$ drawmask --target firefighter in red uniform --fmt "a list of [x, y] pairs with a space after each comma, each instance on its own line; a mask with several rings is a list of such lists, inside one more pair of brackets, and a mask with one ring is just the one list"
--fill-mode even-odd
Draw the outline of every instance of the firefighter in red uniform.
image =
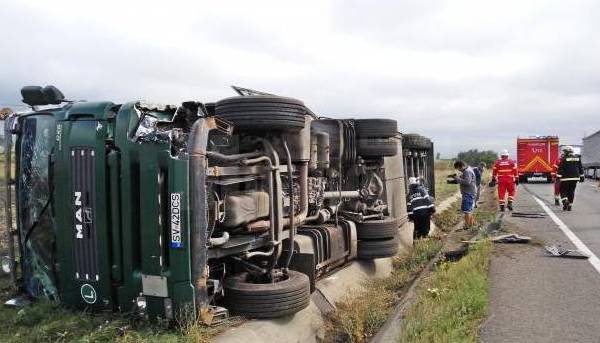
[[560, 157], [556, 160], [555, 160], [552, 166], [551, 176], [554, 186], [554, 194], [555, 204], [556, 206], [560, 206], [561, 204], [560, 187], [560, 180], [556, 177], [560, 162], [562, 156], [558, 156]]
[[[498, 186], [498, 194], [500, 209], [503, 213], [505, 209], [505, 204], [510, 211], [513, 211], [513, 202], [515, 198], [516, 189], [516, 185], [518, 185], [518, 172], [517, 165], [513, 160], [509, 159], [509, 154], [507, 150], [504, 150], [501, 155], [501, 158], [495, 162], [492, 175], [495, 182]], [[505, 203], [505, 197], [508, 192], [508, 202]]]

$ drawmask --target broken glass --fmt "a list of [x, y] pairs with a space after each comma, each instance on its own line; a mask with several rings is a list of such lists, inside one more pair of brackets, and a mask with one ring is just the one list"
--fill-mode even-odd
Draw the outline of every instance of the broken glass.
[[55, 119], [49, 115], [26, 116], [22, 122], [22, 131], [19, 161], [20, 172], [18, 182], [19, 221], [21, 240], [23, 247], [23, 266], [25, 283], [29, 294], [33, 296], [45, 296], [51, 298], [57, 298], [57, 291], [55, 285], [54, 265], [55, 255], [55, 225], [51, 212], [51, 183], [49, 171], [50, 163], [50, 157], [55, 139]]

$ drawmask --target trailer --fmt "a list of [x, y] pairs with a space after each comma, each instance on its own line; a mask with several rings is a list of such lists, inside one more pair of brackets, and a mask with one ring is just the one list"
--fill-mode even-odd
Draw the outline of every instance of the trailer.
[[21, 91], [25, 103], [34, 108], [31, 112], [9, 117], [6, 134], [15, 138], [15, 145], [6, 144], [8, 156], [14, 147], [16, 176], [7, 169], [7, 191], [15, 186], [17, 216], [15, 229], [10, 218], [11, 196], [6, 201], [10, 256], [6, 264], [16, 286], [32, 298], [48, 298], [82, 310], [138, 312], [150, 318], [174, 319], [189, 312], [207, 322], [231, 313], [259, 319], [292, 315], [308, 306], [316, 280], [357, 259], [372, 260], [397, 255], [400, 243], [400, 228], [407, 220], [401, 137], [395, 120], [385, 118], [367, 119], [321, 119], [300, 100], [266, 94], [246, 94], [211, 102], [188, 101], [177, 105], [161, 105], [135, 101], [121, 104], [110, 102], [69, 102], [56, 87], [27, 86]]
[[[404, 162], [404, 167], [407, 182], [410, 177], [420, 178], [431, 196], [435, 197], [435, 189], [434, 166], [435, 157], [434, 152], [434, 145], [431, 139], [415, 133], [402, 134], [402, 142]], [[408, 193], [408, 182], [405, 183], [406, 191]]]
[[585, 172], [586, 177], [594, 179], [600, 179], [600, 131], [597, 132], [584, 138], [583, 139], [582, 158], [582, 162]]
[[533, 181], [552, 182], [552, 167], [559, 157], [559, 138], [556, 136], [536, 136], [527, 138], [517, 138], [517, 154], [519, 178], [521, 182]]

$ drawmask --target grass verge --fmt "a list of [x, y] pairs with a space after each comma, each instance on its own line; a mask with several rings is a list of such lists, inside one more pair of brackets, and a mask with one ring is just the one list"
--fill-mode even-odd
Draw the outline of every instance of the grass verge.
[[345, 298], [335, 304], [337, 309], [327, 317], [325, 340], [329, 342], [363, 342], [375, 335], [388, 318], [401, 296], [402, 292], [414, 277], [426, 266], [428, 262], [440, 249], [442, 245], [440, 239], [430, 238], [415, 241], [414, 247], [411, 252], [393, 258], [393, 272], [387, 277], [370, 280], [362, 287], [349, 293]]
[[437, 269], [420, 287], [416, 302], [408, 309], [403, 322], [403, 335], [399, 338], [399, 342], [477, 342], [478, 328], [486, 314], [489, 298], [489, 286], [488, 277], [489, 257], [492, 250], [492, 245], [490, 241], [483, 241], [471, 247], [469, 254], [456, 263], [444, 262]]
[[461, 222], [463, 215], [460, 211], [461, 206], [460, 201], [456, 201], [444, 211], [435, 214], [432, 218], [436, 226], [443, 231], [447, 231], [451, 229]]
[[[37, 301], [32, 304], [21, 309], [12, 308], [0, 304], [0, 342], [14, 343], [19, 342], [109, 342], [127, 343], [132, 342], [174, 342], [197, 343], [210, 342], [212, 336], [218, 333], [223, 327], [214, 328], [203, 325], [191, 319], [182, 321], [173, 325], [160, 322], [151, 323], [145, 320], [133, 318], [118, 314], [90, 313], [70, 310], [48, 301]], [[7, 275], [1, 275], [0, 280], [0, 299], [2, 303], [13, 296]]]

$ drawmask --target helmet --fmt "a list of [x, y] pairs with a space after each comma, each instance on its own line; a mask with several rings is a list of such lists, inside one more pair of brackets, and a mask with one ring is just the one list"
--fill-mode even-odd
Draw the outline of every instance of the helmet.
[[408, 181], [409, 183], [409, 185], [417, 184], [419, 183], [417, 178], [415, 177], [409, 177]]
[[505, 156], [508, 157], [509, 155], [509, 153], [507, 149], [503, 149], [505, 150], [502, 150], [501, 156]]
[[571, 146], [564, 146], [562, 149], [563, 152], [568, 153], [572, 153], [574, 152], [574, 148]]

